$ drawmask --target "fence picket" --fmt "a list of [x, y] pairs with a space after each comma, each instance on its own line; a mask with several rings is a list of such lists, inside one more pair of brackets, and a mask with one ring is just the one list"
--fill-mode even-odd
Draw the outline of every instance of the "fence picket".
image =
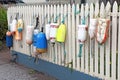
[[[56, 57], [56, 61], [59, 65], [59, 62], [60, 58], [59, 57], [61, 53], [59, 52], [61, 51], [59, 45], [57, 43], [56, 47], [57, 45]], [[59, 15], [60, 13], [60, 6], [58, 4], [56, 8], [57, 8], [57, 10], [56, 14]], [[60, 20], [58, 18], [58, 23], [60, 23]]]
[[[57, 63], [57, 56], [58, 52], [57, 54], [58, 51], [57, 46], [58, 46], [56, 42], [54, 46], [55, 46], [55, 56], [54, 54], [55, 58], [55, 63]], [[57, 13], [57, 9], [55, 4], [54, 6], [54, 17], [56, 17]], [[57, 22], [58, 24], [58, 19]]]
[[[31, 14], [31, 23], [27, 25], [33, 25], [35, 28], [35, 20], [34, 15], [35, 17], [34, 12], [34, 6], [31, 6], [31, 11], [32, 9]], [[32, 45], [32, 52], [31, 50], [32, 54], [33, 55], [35, 51], [34, 49], [34, 45], [32, 43], [31, 47]], [[26, 16], [25, 11], [25, 5], [24, 8], [24, 16], [23, 14], [24, 18], [24, 22], [26, 18], [24, 17]], [[34, 23], [33, 21], [34, 19]], [[25, 22], [25, 24], [26, 24], [26, 23]], [[25, 27], [25, 29], [26, 29], [26, 28]]]
[[[118, 66], [118, 71], [117, 76], [118, 74], [118, 80], [120, 80], [120, 12], [119, 14], [119, 28], [118, 32], [119, 30], [118, 35], [118, 64], [117, 62]], [[119, 8], [119, 13], [120, 11], [120, 6]]]
[[[50, 16], [51, 18], [50, 13], [50, 5], [47, 5], [47, 15], [48, 15], [47, 19], [47, 23], [45, 24], [51, 24], [49, 23], [50, 19]], [[49, 39], [47, 43], [48, 43], [48, 52], [47, 50], [48, 61], [50, 61], [50, 46]]]
[[[61, 65], [64, 65], [64, 55], [62, 45], [58, 45], [60, 46], [60, 50], [61, 54], [60, 52], [61, 58]], [[61, 3], [61, 12], [60, 12], [61, 14], [60, 19], [60, 23], [62, 21], [64, 14], [64, 7]]]
[[[61, 53], [62, 55], [59, 44], [57, 47], [58, 48], [57, 55], [58, 55], [58, 59], [56, 60], [58, 60], [58, 64], [61, 65]], [[60, 9], [60, 5], [57, 5], [57, 15], [59, 15], [61, 10]], [[59, 18], [58, 23], [60, 23], [60, 19]]]
[[[50, 61], [53, 62], [54, 57], [53, 53], [54, 54], [52, 49], [53, 49], [52, 45], [51, 44], [50, 51]], [[53, 16], [53, 18], [51, 22], [54, 22], [54, 18], [53, 14], [54, 16], [53, 10], [53, 6], [51, 4], [50, 8], [51, 7], [50, 11], [51, 9], [50, 13], [51, 11], [51, 16]]]
[[[79, 47], [78, 36], [76, 36], [76, 50], [77, 56], [76, 54], [77, 62], [77, 70], [80, 70], [80, 58], [78, 56], [79, 51]], [[76, 16], [76, 26], [77, 26], [80, 24], [80, 15], [78, 13]], [[77, 4], [76, 7], [76, 12], [80, 11], [79, 10], [79, 4]], [[78, 31], [78, 27], [77, 27], [76, 28], [76, 32]], [[79, 35], [78, 34], [78, 33], [75, 34]]]
[[[72, 22], [71, 17], [72, 17], [71, 14], [72, 14], [71, 11], [72, 13], [71, 6], [69, 3], [68, 8], [68, 23], [67, 21], [68, 25], [68, 33], [66, 34], [70, 34], [72, 31], [71, 26], [72, 28], [71, 24], [72, 26], [71, 20]], [[69, 62], [72, 62], [72, 53], [71, 44], [72, 42], [71, 37], [73, 36], [69, 35], [68, 36], [68, 41], [69, 39], [68, 43], [69, 53], [68, 52], [69, 56]]]
[[[89, 51], [90, 51], [88, 55], [89, 55], [90, 60], [89, 64], [90, 62], [90, 73], [92, 76], [93, 72], [93, 54], [92, 56], [93, 53], [92, 48], [93, 50], [93, 46], [91, 46], [95, 44], [93, 44], [93, 40], [90, 39], [90, 46]], [[94, 8], [93, 3], [91, 3], [90, 8], [90, 19], [95, 18], [93, 17], [94, 15]]]
[[[64, 44], [65, 44], [65, 48], [66, 54], [65, 64], [68, 63], [69, 56], [68, 53], [69, 53], [68, 50], [68, 45], [67, 47], [68, 43], [68, 34], [66, 34], [66, 38], [66, 40]], [[67, 11], [68, 13], [67, 9], [67, 5], [65, 3], [64, 8], [64, 13], [65, 21], [66, 29], [66, 33], [68, 32], [68, 27], [67, 20], [68, 22], [67, 18], [68, 16], [66, 15], [68, 15]], [[65, 16], [66, 16], [66, 17], [65, 18]]]
[[[109, 80], [110, 74], [110, 39], [111, 35], [110, 34], [111, 26], [109, 26], [109, 35], [108, 39], [105, 44], [106, 50], [105, 55], [106, 53], [105, 60], [106, 58], [105, 62], [106, 61], [105, 63], [106, 64], [105, 68], [106, 66], [105, 71], [106, 79]], [[106, 18], [109, 19], [110, 19], [109, 13], [112, 11], [110, 11], [111, 7], [110, 2], [108, 2], [105, 9], [106, 11], [105, 10], [106, 14]]]
[[117, 48], [116, 50], [117, 40], [117, 14], [118, 6], [116, 0], [113, 5], [112, 11], [113, 9], [112, 21], [112, 25], [114, 25], [114, 27], [112, 27], [112, 52], [111, 50], [112, 54], [111, 57], [112, 55], [112, 71], [111, 75], [113, 80], [117, 79], [116, 78], [116, 52]]
[[[98, 56], [98, 44], [95, 40], [95, 75], [98, 76], [98, 59], [99, 61]], [[95, 6], [95, 18], [97, 18], [99, 14], [99, 3], [96, 3]]]
[[[89, 36], [87, 34], [87, 39], [85, 43], [85, 49], [84, 60], [84, 64], [85, 72], [88, 73], [88, 60], [89, 48]], [[89, 24], [88, 22], [89, 16], [89, 7], [88, 3], [86, 3], [85, 8], [85, 15], [86, 19], [85, 17], [86, 25], [90, 25]], [[89, 27], [90, 26], [88, 26], [88, 27]]]
[[[82, 50], [81, 63], [81, 71], [84, 72], [84, 51], [85, 45], [83, 44]], [[84, 4], [81, 4], [81, 25], [82, 23], [82, 19], [84, 19], [85, 15]]]
[[75, 55], [76, 55], [75, 48], [75, 25], [76, 27], [75, 22], [75, 4], [73, 4], [72, 7], [72, 28], [71, 26], [72, 30], [72, 35], [71, 33], [72, 37], [72, 44], [70, 46], [72, 47], [72, 51], [73, 63], [73, 68], [75, 69], [76, 68], [76, 64]]
[[[100, 58], [100, 77], [102, 78], [104, 75], [104, 44], [98, 46], [100, 46], [100, 54], [99, 52]], [[103, 2], [102, 1], [100, 8], [100, 18], [105, 18], [105, 7]]]

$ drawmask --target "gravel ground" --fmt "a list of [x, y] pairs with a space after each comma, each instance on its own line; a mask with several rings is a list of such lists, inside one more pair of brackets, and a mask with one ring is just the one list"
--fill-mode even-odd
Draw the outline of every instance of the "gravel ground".
[[56, 79], [55, 78], [41, 72], [37, 72], [37, 71], [31, 69], [19, 64], [16, 64], [12, 62], [10, 62], [10, 57], [9, 50], [5, 47], [3, 47], [1, 51], [0, 49], [0, 80], [58, 80]]

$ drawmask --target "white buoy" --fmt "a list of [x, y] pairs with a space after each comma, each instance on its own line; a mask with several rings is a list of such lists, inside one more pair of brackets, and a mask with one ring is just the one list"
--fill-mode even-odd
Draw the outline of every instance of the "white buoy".
[[87, 35], [87, 25], [78, 25], [78, 41], [83, 44], [85, 42]]
[[34, 26], [28, 25], [26, 29], [26, 43], [30, 45], [33, 43], [33, 36]]
[[95, 36], [95, 31], [97, 27], [98, 23], [98, 20], [96, 19], [90, 19], [90, 23], [89, 30], [88, 32], [91, 39], [93, 39]]

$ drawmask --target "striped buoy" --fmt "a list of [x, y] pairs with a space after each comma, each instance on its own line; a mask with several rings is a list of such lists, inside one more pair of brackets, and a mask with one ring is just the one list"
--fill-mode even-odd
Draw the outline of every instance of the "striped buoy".
[[23, 26], [23, 21], [20, 17], [20, 19], [18, 19], [17, 25], [17, 29], [19, 33], [22, 32], [24, 24]]
[[50, 41], [51, 43], [55, 43], [56, 39], [57, 30], [59, 26], [59, 24], [55, 23], [51, 23], [50, 26]]

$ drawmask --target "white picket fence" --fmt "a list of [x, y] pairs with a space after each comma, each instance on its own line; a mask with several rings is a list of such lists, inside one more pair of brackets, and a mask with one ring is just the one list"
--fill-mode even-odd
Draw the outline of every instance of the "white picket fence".
[[[65, 19], [65, 23], [67, 26], [67, 34], [65, 44], [65, 49], [67, 54], [66, 57], [66, 64], [71, 62], [72, 60], [73, 62], [73, 68], [78, 71], [83, 72], [87, 74], [101, 78], [107, 80], [120, 80], [120, 14], [118, 11], [118, 6], [116, 2], [114, 2], [113, 6], [111, 6], [109, 2], [108, 2], [106, 6], [102, 3], [100, 6], [99, 3], [93, 4], [74, 4], [73, 5], [67, 4], [61, 5], [63, 4], [53, 5], [40, 5], [20, 6], [16, 6], [8, 8], [8, 25], [10, 21], [10, 16], [14, 16], [15, 14], [16, 13], [23, 14], [24, 26], [23, 36], [23, 40], [20, 42], [18, 42], [14, 40], [14, 43], [13, 50], [29, 55], [29, 48], [27, 44], [26, 43], [25, 39], [26, 33], [25, 35], [26, 30], [26, 26], [31, 24], [31, 22], [33, 15], [39, 14], [40, 22], [41, 25], [43, 23], [43, 19], [46, 14], [48, 15], [47, 20], [46, 18], [45, 24], [47, 24], [50, 18], [50, 17], [54, 15], [54, 19], [53, 18], [51, 22], [53, 22], [55, 18], [57, 14], [58, 15], [61, 14], [60, 17], [57, 22], [60, 24], [60, 23], [62, 19], [64, 17], [62, 16], [67, 14], [67, 16]], [[89, 28], [89, 19], [91, 18], [95, 18], [99, 17], [102, 18], [106, 18], [111, 19], [111, 23], [109, 31], [109, 37], [106, 43], [102, 45], [98, 45], [98, 44], [95, 39], [92, 42], [90, 39], [88, 34], [87, 39], [87, 40], [84, 45], [82, 51], [82, 57], [80, 58], [78, 57], [79, 49], [79, 44], [77, 40], [77, 25], [81, 24], [81, 19], [85, 16], [86, 18], [86, 23], [88, 26]], [[47, 61], [63, 66], [67, 66], [63, 64], [64, 58], [64, 53], [63, 48], [60, 44], [56, 42], [55, 47], [55, 55], [51, 45], [48, 45], [48, 52], [41, 55], [40, 58]], [[75, 12], [79, 12], [80, 10], [80, 13], [79, 14], [75, 14]], [[22, 46], [24, 47], [20, 47], [20, 44], [24, 45]], [[93, 50], [93, 53], [91, 53], [91, 50]], [[31, 51], [33, 52], [33, 47]], [[55, 61], [53, 61], [54, 59], [55, 57]], [[90, 55], [93, 54], [94, 56]], [[112, 8], [112, 12], [111, 9], [111, 7]]]

